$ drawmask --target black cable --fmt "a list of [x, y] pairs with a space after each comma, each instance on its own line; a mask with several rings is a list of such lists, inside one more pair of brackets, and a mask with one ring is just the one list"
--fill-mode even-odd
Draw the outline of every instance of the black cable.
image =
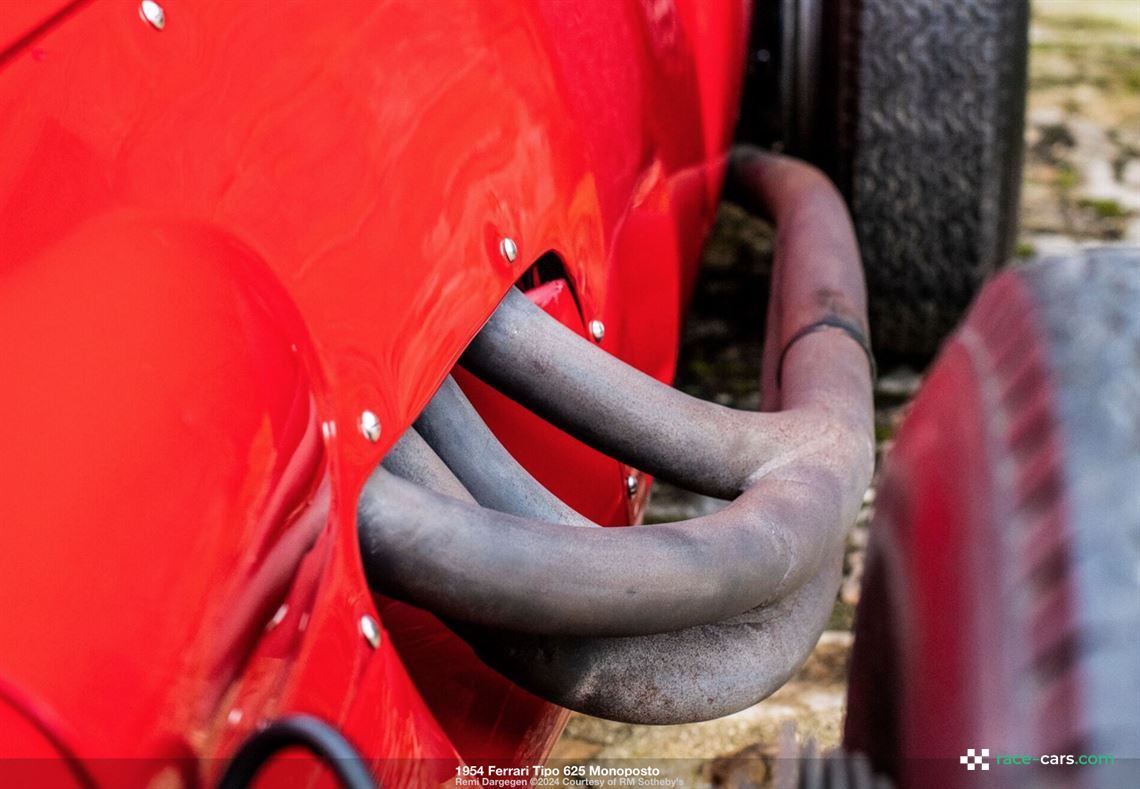
[[311, 716], [298, 714], [279, 719], [251, 735], [239, 748], [227, 767], [218, 785], [218, 789], [245, 789], [253, 785], [253, 780], [273, 755], [285, 749], [295, 747], [305, 749], [315, 756], [334, 773], [342, 786], [348, 789], [376, 789], [377, 785], [360, 755], [342, 734], [325, 722]]

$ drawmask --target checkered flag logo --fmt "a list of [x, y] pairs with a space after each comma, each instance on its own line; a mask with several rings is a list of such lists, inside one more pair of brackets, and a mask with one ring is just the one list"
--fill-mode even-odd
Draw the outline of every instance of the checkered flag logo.
[[979, 768], [983, 771], [988, 771], [990, 766], [986, 760], [989, 755], [989, 748], [984, 748], [976, 753], [974, 748], [969, 748], [966, 754], [960, 757], [960, 763], [966, 766], [967, 770], [974, 771]]

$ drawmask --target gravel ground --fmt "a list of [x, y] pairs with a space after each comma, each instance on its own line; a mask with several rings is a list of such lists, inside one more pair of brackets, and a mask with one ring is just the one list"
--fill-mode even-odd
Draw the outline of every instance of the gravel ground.
[[[1019, 258], [1106, 242], [1140, 244], [1140, 0], [1038, 0], [1034, 7]], [[613, 759], [651, 760], [684, 779], [686, 787], [724, 785], [731, 769], [745, 769], [756, 786], [768, 785], [779, 733], [792, 724], [800, 737], [812, 736], [824, 750], [839, 744], [853, 613], [857, 603], [874, 495], [874, 484], [848, 540], [845, 574], [828, 630], [798, 677], [767, 700], [740, 713], [705, 723], [666, 727], [630, 726], [574, 714], [551, 758], [586, 762]], [[724, 204], [704, 254], [704, 266], [683, 339], [677, 385], [691, 394], [735, 407], [756, 408], [764, 302], [771, 263], [771, 230], [732, 204]], [[888, 371], [876, 389], [876, 431], [881, 458], [921, 378], [911, 370]], [[721, 503], [658, 483], [650, 499], [647, 522], [672, 521], [714, 511]]]

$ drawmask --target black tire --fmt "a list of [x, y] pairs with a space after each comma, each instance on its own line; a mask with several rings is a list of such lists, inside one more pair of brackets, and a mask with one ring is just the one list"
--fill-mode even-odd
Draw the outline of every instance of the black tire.
[[924, 367], [959, 319], [985, 277], [1010, 258], [1015, 244], [1022, 155], [1027, 64], [1028, 0], [762, 0], [754, 8], [754, 25], [738, 137], [747, 142], [781, 148], [821, 165], [847, 196], [863, 253], [869, 287], [871, 327], [877, 354], [882, 365], [902, 362]]
[[[892, 775], [901, 786], [1033, 786], [1132, 787], [1140, 781], [1140, 251], [1115, 249], [1059, 258], [1007, 272], [985, 288], [962, 329], [948, 342], [917, 397], [885, 465], [872, 531], [863, 597], [858, 609], [845, 747], [869, 754], [876, 769]], [[994, 763], [997, 754], [1062, 755], [1112, 754], [1115, 764], [1098, 766]], [[958, 763], [969, 748], [989, 748], [988, 782]]]
[[984, 279], [1011, 256], [1015, 242], [1022, 156], [1027, 63], [1028, 0], [836, 0], [839, 8], [824, 19], [825, 37], [836, 57], [823, 64], [820, 119], [835, 118], [835, 125], [817, 124], [815, 151], [848, 196], [866, 266], [874, 342], [883, 361], [927, 362], [955, 325]]

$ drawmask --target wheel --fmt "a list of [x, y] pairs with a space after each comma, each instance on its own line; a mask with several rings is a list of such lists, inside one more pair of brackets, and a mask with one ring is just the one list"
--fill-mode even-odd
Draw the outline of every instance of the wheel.
[[[857, 615], [844, 747], [869, 754], [876, 769], [893, 776], [900, 786], [1140, 786], [1140, 403], [1140, 252], [1115, 249], [1056, 259], [1004, 273], [984, 289], [963, 327], [948, 341], [913, 405], [885, 464], [871, 535], [864, 592]], [[1113, 765], [1089, 766], [1065, 761], [1067, 756], [1113, 756]], [[961, 758], [986, 761], [994, 784], [978, 784], [980, 765], [969, 771]], [[1027, 765], [1002, 763], [999, 755], [1030, 755], [1040, 760]]]
[[873, 338], [881, 362], [926, 363], [958, 320], [985, 277], [1011, 256], [1015, 237], [1021, 163], [1027, 59], [1028, 1], [1022, 0], [770, 0], [758, 3], [739, 135], [753, 142], [776, 144], [823, 167], [846, 193], [862, 249], [868, 280]]

